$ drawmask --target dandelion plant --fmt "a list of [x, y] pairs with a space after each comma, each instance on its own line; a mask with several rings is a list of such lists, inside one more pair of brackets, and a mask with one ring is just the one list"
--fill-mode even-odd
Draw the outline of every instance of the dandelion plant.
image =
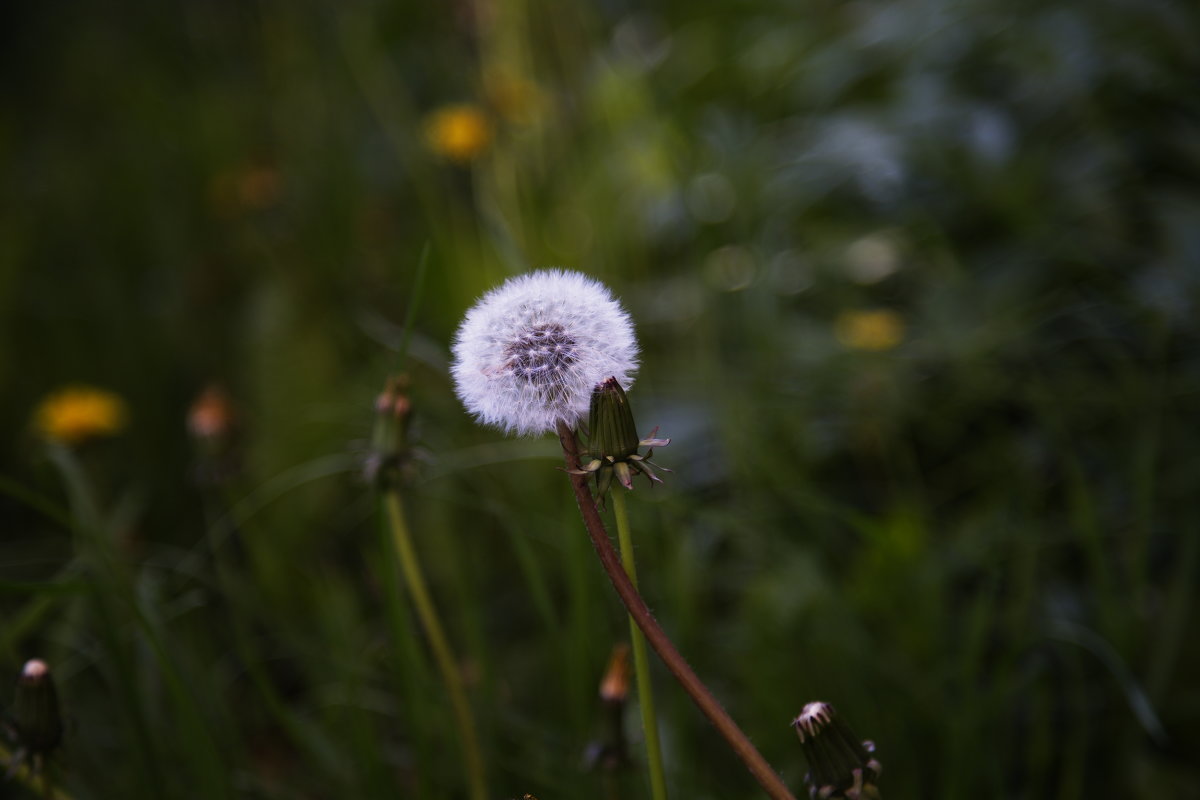
[[[616, 385], [623, 399], [636, 371], [638, 350], [630, 317], [604, 285], [578, 272], [545, 269], [514, 278], [483, 296], [467, 314], [455, 337], [453, 375], [458, 395], [468, 410], [482, 423], [519, 435], [537, 435], [552, 431], [559, 436], [572, 486], [587, 530], [603, 566], [628, 611], [632, 622], [772, 798], [789, 800], [793, 797], [775, 772], [687, 664], [649, 611], [631, 577], [632, 560], [625, 567], [612, 545], [587, 483], [594, 474], [600, 483], [615, 476], [625, 486], [636, 467], [644, 472], [644, 457], [636, 453], [641, 440], [615, 443], [622, 453], [620, 469], [615, 451], [594, 456], [595, 441], [582, 453], [575, 430], [591, 410], [596, 387]], [[654, 748], [653, 719], [644, 718], [651, 770], [661, 770], [661, 757]], [[643, 709], [649, 708], [648, 682], [642, 664], [636, 664]], [[652, 780], [656, 798], [666, 796], [660, 775]], [[632, 416], [611, 428], [617, 434], [632, 425]], [[622, 500], [614, 500], [619, 522], [623, 517]]]
[[0, 744], [0, 762], [7, 762], [7, 777], [16, 776], [33, 791], [39, 781], [41, 795], [50, 800], [69, 800], [69, 796], [63, 791], [54, 788], [46, 771], [46, 761], [61, 745], [64, 725], [55, 684], [47, 663], [40, 659], [30, 659], [24, 665], [18, 679], [11, 718], [0, 717], [0, 728], [14, 744], [15, 750], [10, 756]]
[[403, 575], [405, 584], [447, 692], [463, 755], [467, 788], [471, 800], [484, 800], [487, 796], [487, 781], [484, 761], [461, 673], [423, 571], [403, 508], [399, 484], [406, 467], [406, 436], [411, 407], [402, 379], [391, 379], [376, 401], [376, 423], [373, 435], [373, 453], [367, 464], [366, 475], [380, 487], [385, 519], [395, 557]]

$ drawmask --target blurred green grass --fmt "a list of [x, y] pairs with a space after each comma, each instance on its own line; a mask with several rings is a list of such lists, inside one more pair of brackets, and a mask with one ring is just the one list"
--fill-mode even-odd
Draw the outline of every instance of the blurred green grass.
[[[626, 635], [624, 614], [592, 556], [549, 442], [508, 441], [473, 424], [455, 400], [445, 371], [449, 339], [472, 299], [510, 274], [549, 264], [582, 269], [608, 283], [632, 311], [645, 354], [632, 399], [640, 423], [674, 439], [657, 459], [675, 470], [666, 486], [631, 498], [644, 593], [676, 643], [797, 793], [805, 768], [788, 723], [807, 700], [827, 699], [880, 748], [886, 797], [1185, 797], [1200, 780], [1200, 654], [1195, 639], [1198, 338], [1200, 179], [1197, 12], [1186, 2], [1011, 4], [993, 2], [589, 4], [130, 3], [118, 15], [95, 1], [14, 10], [0, 55], [10, 80], [0, 111], [4, 212], [0, 217], [0, 424], [3, 428], [0, 558], [0, 683], [32, 655], [50, 660], [74, 725], [52, 771], [78, 797], [461, 797], [463, 784], [445, 697], [402, 598], [370, 488], [361, 480], [376, 394], [391, 371], [422, 250], [430, 252], [408, 360], [420, 457], [406, 500], [417, 545], [466, 673], [496, 798], [646, 796], [637, 772], [612, 783], [582, 768], [582, 751], [603, 725], [595, 692], [611, 646]], [[754, 797], [749, 777], [663, 672], [658, 679], [669, 780], [678, 798]], [[53, 454], [29, 430], [33, 409], [51, 390], [78, 381], [113, 389], [128, 401], [131, 422], [122, 435]], [[191, 401], [213, 381], [227, 387], [239, 415], [241, 469], [219, 488], [196, 481], [200, 456], [184, 425]], [[425, 114], [464, 101], [489, 114], [494, 138], [465, 166], [429, 151]], [[847, 333], [863, 313], [884, 310], [900, 326], [874, 350]]]

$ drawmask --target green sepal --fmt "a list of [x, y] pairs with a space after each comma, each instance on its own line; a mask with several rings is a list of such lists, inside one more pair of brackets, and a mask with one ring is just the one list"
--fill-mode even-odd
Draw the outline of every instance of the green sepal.
[[611, 376], [596, 386], [592, 395], [589, 420], [591, 433], [590, 452], [593, 457], [606, 459], [612, 462], [621, 461], [637, 453], [640, 442], [627, 396], [617, 380]]
[[[645, 456], [638, 454], [639, 447], [661, 447], [670, 444], [670, 439], [654, 438], [657, 428], [646, 438], [639, 438], [627, 395], [614, 376], [596, 385], [592, 394], [589, 417], [590, 427], [588, 446], [582, 456], [587, 466], [566, 470], [573, 475], [596, 475], [597, 497], [602, 504], [615, 479], [626, 489], [633, 489], [633, 475], [642, 474], [652, 483], [661, 481], [651, 468], [649, 458], [653, 451], [649, 450]], [[668, 472], [667, 468], [657, 467]]]

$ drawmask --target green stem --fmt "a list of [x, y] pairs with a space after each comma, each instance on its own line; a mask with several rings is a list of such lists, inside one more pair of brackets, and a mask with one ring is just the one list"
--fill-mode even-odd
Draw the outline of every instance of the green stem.
[[[795, 800], [788, 788], [682, 657], [657, 622], [627, 575], [610, 541], [591, 494], [586, 475], [568, 474], [587, 531], [603, 567], [623, 603], [651, 646], [674, 677], [742, 761], [767, 794], [774, 800]], [[568, 470], [579, 470], [579, 444], [574, 431], [560, 420], [557, 430]]]
[[[667, 800], [667, 790], [647, 653], [646, 641], [631, 614], [629, 620], [640, 708], [644, 732], [652, 794], [653, 800]], [[621, 488], [614, 488], [611, 494], [623, 567], [634, 587], [638, 585], [632, 540], [624, 493]]]
[[[28, 763], [23, 763], [17, 767], [12, 774], [15, 779], [28, 787], [31, 791], [48, 800], [72, 800], [71, 796], [66, 792], [50, 785], [48, 777], [45, 773], [46, 767], [43, 762], [40, 778], [37, 771], [32, 768]], [[0, 765], [10, 764], [12, 754], [4, 745], [0, 745]]]
[[396, 554], [418, 616], [429, 642], [449, 695], [465, 758], [470, 797], [474, 800], [486, 800], [486, 784], [482, 757], [475, 733], [475, 728], [460, 674], [421, 571], [402, 510], [399, 492], [390, 488], [383, 493], [383, 500]]

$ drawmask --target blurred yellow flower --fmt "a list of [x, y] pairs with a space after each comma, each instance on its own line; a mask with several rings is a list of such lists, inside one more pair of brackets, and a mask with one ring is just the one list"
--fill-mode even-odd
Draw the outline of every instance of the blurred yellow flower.
[[485, 75], [485, 92], [491, 108], [506, 121], [519, 125], [532, 125], [542, 116], [546, 102], [544, 94], [536, 83], [504, 70], [494, 70]]
[[492, 136], [491, 124], [486, 114], [474, 105], [462, 104], [443, 107], [430, 114], [425, 120], [425, 133], [426, 141], [431, 150], [440, 156], [456, 162], [465, 163], [477, 157], [488, 145]]
[[895, 312], [888, 310], [871, 310], [867, 311], [849, 311], [841, 313], [835, 321], [835, 336], [845, 346], [852, 349], [871, 351], [886, 351], [894, 348], [903, 340], [905, 333], [905, 324], [903, 318]]
[[34, 425], [38, 432], [47, 438], [69, 444], [76, 444], [93, 437], [114, 434], [125, 428], [127, 413], [124, 401], [117, 395], [108, 391], [88, 386], [78, 385], [65, 387], [45, 397], [35, 410]]

